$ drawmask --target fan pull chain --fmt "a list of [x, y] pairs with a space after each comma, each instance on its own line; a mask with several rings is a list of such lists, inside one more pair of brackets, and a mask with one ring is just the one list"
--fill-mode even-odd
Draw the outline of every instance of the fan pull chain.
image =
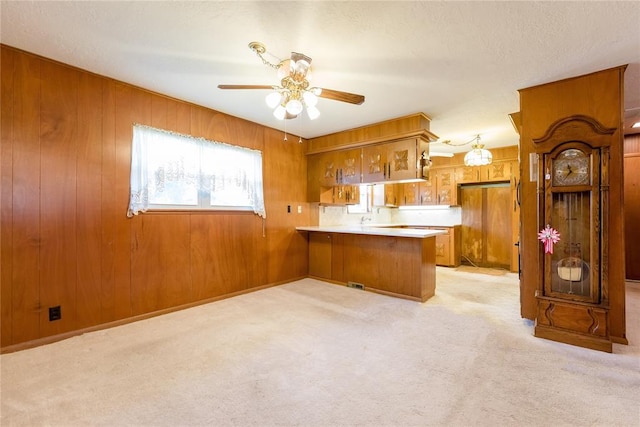
[[286, 127], [287, 121], [285, 117], [284, 124], [284, 139], [282, 140], [287, 141], [287, 132]]

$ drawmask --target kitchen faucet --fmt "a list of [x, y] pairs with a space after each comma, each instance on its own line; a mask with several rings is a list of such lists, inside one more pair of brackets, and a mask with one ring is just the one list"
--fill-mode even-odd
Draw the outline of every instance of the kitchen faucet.
[[365, 221], [371, 221], [371, 217], [368, 217], [362, 216], [360, 222], [362, 224], [364, 224]]

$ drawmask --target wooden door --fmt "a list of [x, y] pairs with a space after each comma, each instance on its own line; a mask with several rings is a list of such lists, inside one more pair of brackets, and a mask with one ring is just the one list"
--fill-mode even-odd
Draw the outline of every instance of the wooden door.
[[492, 184], [465, 186], [461, 186], [462, 225], [461, 229], [462, 237], [462, 252], [463, 262], [473, 263], [478, 266], [510, 269], [512, 250], [511, 197], [511, 189], [508, 183], [503, 184]]

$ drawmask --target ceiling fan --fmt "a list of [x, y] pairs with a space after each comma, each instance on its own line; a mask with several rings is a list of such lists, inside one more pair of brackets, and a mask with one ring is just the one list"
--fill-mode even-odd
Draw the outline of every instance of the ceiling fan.
[[308, 78], [312, 59], [304, 54], [292, 52], [290, 59], [280, 61], [276, 64], [270, 62], [262, 56], [266, 51], [266, 47], [261, 42], [251, 42], [248, 47], [257, 54], [265, 65], [275, 69], [280, 79], [280, 85], [218, 85], [218, 89], [269, 89], [273, 91], [266, 98], [267, 105], [274, 109], [273, 115], [280, 120], [296, 118], [306, 108], [309, 118], [313, 120], [318, 117], [320, 113], [316, 106], [319, 97], [358, 105], [362, 104], [366, 98], [362, 95], [317, 87], [310, 87]]

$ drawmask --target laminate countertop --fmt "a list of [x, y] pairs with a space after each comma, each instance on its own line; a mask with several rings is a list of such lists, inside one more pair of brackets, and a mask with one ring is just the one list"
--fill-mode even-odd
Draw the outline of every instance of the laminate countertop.
[[378, 225], [352, 225], [348, 226], [299, 226], [295, 229], [299, 231], [317, 232], [340, 233], [368, 235], [374, 235], [396, 237], [419, 238], [424, 238], [433, 237], [437, 235], [447, 233], [443, 230], [431, 230], [406, 227]]

